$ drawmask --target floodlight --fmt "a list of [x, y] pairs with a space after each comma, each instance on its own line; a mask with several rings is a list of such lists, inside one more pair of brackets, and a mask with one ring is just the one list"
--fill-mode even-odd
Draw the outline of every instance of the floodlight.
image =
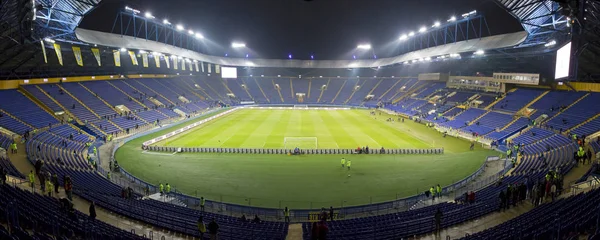
[[177, 30], [180, 31], [184, 30], [184, 27], [180, 24], [179, 23], [176, 27]]
[[450, 54], [450, 57], [457, 58], [457, 57], [461, 57], [461, 55], [457, 53], [454, 53]]
[[421, 33], [425, 32], [427, 29], [425, 26], [422, 26], [418, 31]]
[[147, 53], [147, 52], [143, 50], [139, 50], [139, 54]]
[[195, 33], [195, 37], [198, 39], [204, 39], [204, 36], [203, 35], [199, 33]]
[[155, 18], [150, 12], [146, 12], [145, 15], [146, 18], [153, 19]]
[[404, 34], [400, 36], [399, 40], [402, 40], [400, 41], [405, 40], [408, 38], [408, 35]]
[[157, 56], [161, 56], [162, 54], [163, 53], [156, 52], [152, 52], [152, 55]]
[[289, 54], [288, 57], [290, 59], [292, 59], [292, 54]]
[[473, 53], [476, 55], [483, 55], [485, 52], [482, 50], [477, 50], [477, 51]]
[[261, 75], [261, 77], [264, 77], [264, 75]]
[[130, 11], [134, 14], [139, 14], [140, 12], [139, 10], [131, 8], [127, 6], [125, 8], [126, 11]]
[[51, 43], [55, 43], [56, 42], [52, 39], [48, 38], [44, 38], [44, 41]]
[[[409, 64], [409, 62], [407, 61], [405, 61], [404, 64]], [[392, 75], [392, 77], [393, 77], [393, 76]]]
[[357, 46], [358, 49], [362, 49], [366, 50], [371, 49], [371, 45], [369, 44], [361, 44]]
[[123, 52], [128, 51], [124, 48], [121, 48], [120, 51]]
[[416, 34], [413, 32], [411, 32], [407, 35], [410, 37], [414, 36]]
[[248, 58], [249, 56], [249, 54], [246, 54], [245, 57]]
[[432, 28], [438, 27], [442, 24], [438, 21], [437, 21], [433, 24]]
[[243, 43], [239, 43], [233, 42], [231, 46], [234, 48], [242, 48], [247, 46]]
[[558, 43], [554, 40], [551, 40], [551, 41], [545, 44], [544, 46], [546, 47], [550, 47], [555, 45]]
[[188, 30], [188, 32], [190, 35], [194, 35], [194, 32], [192, 30]]
[[277, 77], [281, 77], [281, 75], [277, 75]]
[[314, 59], [314, 55], [309, 56], [312, 58], [310, 59]]
[[163, 24], [170, 25], [171, 23], [166, 19], [164, 19], [163, 22]]
[[431, 61], [431, 57], [427, 57], [423, 59], [426, 61]]
[[451, 18], [446, 21], [448, 22], [452, 22], [456, 21], [456, 17], [454, 16], [451, 17]]

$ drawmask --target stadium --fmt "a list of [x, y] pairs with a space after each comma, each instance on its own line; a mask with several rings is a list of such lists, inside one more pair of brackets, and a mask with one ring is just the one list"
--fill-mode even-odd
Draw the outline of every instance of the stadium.
[[500, 0], [407, 1], [307, 0], [200, 1], [0, 0], [0, 232], [0, 239], [166, 239], [468, 239], [600, 239], [600, 116], [599, 49], [600, 3], [586, 0]]

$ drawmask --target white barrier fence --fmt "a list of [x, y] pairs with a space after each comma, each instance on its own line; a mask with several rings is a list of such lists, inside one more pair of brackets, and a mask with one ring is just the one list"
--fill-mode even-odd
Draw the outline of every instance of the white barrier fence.
[[[268, 149], [246, 148], [207, 148], [203, 147], [189, 148], [174, 147], [154, 146], [148, 146], [143, 148], [146, 150], [153, 151], [174, 153], [175, 152], [202, 153], [228, 153], [251, 154], [293, 154], [293, 149]], [[370, 149], [368, 154], [443, 154], [445, 149], [441, 148], [431, 148], [429, 149], [383, 149], [385, 150], [377, 149]], [[356, 154], [355, 149], [301, 149], [299, 154]], [[361, 154], [367, 154], [364, 152]]]

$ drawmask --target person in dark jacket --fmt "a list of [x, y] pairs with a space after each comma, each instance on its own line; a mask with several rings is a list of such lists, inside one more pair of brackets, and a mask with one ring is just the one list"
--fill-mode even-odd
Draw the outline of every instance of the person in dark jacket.
[[208, 231], [210, 235], [210, 239], [212, 240], [216, 240], [218, 236], [219, 226], [216, 222], [214, 218], [213, 218], [211, 222], [208, 225]]
[[435, 220], [435, 228], [436, 234], [440, 234], [441, 226], [441, 219], [443, 216], [443, 214], [439, 208], [438, 208], [434, 216]]
[[89, 208], [89, 216], [91, 220], [94, 220], [97, 216], [95, 207], [95, 203], [92, 201]]

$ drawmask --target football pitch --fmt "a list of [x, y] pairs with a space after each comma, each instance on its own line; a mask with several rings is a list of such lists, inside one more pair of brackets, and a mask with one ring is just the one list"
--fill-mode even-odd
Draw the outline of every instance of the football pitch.
[[[371, 148], [420, 148], [443, 147], [446, 152], [442, 155], [305, 155], [298, 156], [243, 154], [170, 153], [144, 152], [139, 147], [142, 142], [189, 124], [185, 123], [130, 141], [117, 151], [116, 158], [121, 166], [133, 175], [152, 183], [168, 183], [179, 191], [198, 197], [202, 196], [210, 200], [245, 205], [276, 208], [287, 206], [295, 209], [346, 206], [388, 201], [417, 194], [436, 184], [444, 186], [463, 179], [478, 169], [488, 156], [499, 155], [495, 152], [477, 147], [473, 151], [469, 151], [469, 142], [450, 137], [443, 138], [437, 131], [411, 121], [398, 122], [397, 118], [384, 113], [373, 115], [367, 110], [301, 110], [243, 109], [209, 122], [186, 133], [157, 144], [162, 146], [195, 147], [269, 148], [290, 147], [284, 142], [286, 138], [295, 137], [294, 145], [301, 144], [307, 148], [311, 146], [321, 148], [354, 148], [367, 145]], [[352, 161], [352, 170], [343, 169], [339, 163], [342, 157]], [[390, 117], [397, 121], [390, 122], [386, 121]]]

